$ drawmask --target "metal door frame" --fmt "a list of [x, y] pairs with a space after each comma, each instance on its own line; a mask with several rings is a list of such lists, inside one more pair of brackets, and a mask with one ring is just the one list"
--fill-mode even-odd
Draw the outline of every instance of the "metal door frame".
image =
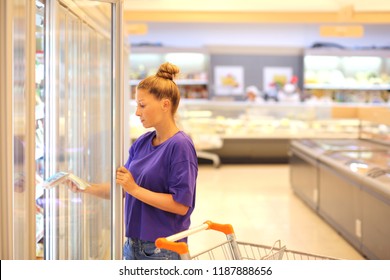
[[[15, 2], [11, 0], [0, 1], [0, 59], [2, 62], [0, 65], [0, 134], [3, 138], [0, 142], [0, 219], [1, 223], [0, 236], [0, 259], [35, 259], [35, 238], [36, 234], [35, 227], [35, 187], [29, 187], [25, 188], [25, 195], [29, 204], [26, 205], [28, 220], [23, 226], [27, 240], [16, 253], [15, 244], [19, 240], [15, 240], [14, 222], [14, 146], [13, 142], [14, 130], [14, 96], [13, 79], [14, 81], [13, 64], [14, 52], [13, 45], [14, 35], [13, 24], [14, 16], [13, 11]], [[25, 186], [35, 186], [35, 163], [34, 159], [35, 147], [35, 95], [31, 94], [35, 92], [35, 20], [36, 13], [35, 1], [25, 1], [25, 40], [26, 44], [24, 65], [25, 69], [24, 83], [25, 97], [25, 121], [26, 125], [25, 140], [23, 171], [25, 182]]]
[[116, 169], [123, 164], [124, 134], [125, 105], [124, 98], [124, 52], [123, 9], [124, 7], [123, 0], [117, 0], [113, 1], [109, 1], [112, 3], [112, 50], [113, 51], [112, 58], [113, 87], [112, 94], [113, 103], [112, 114], [112, 140], [112, 171], [111, 184], [113, 188], [111, 191], [111, 212], [112, 216], [111, 233], [111, 258], [118, 260], [122, 259], [123, 236], [123, 192], [121, 187], [116, 184]]
[[11, 6], [7, 5], [7, 1], [1, 1], [0, 4], [0, 88], [0, 135], [2, 135], [2, 139], [0, 142], [0, 203], [0, 218], [1, 222], [0, 235], [1, 248], [0, 259], [13, 259], [13, 250], [12, 246], [13, 240], [13, 220], [12, 189], [13, 182], [12, 177], [12, 152], [13, 148], [12, 139], [12, 67], [12, 36], [10, 26], [12, 22], [10, 12]]

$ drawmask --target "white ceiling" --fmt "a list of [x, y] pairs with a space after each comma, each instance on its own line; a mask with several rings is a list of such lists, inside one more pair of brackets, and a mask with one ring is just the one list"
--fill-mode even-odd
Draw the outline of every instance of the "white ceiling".
[[247, 11], [256, 12], [306, 12], [310, 11], [317, 12], [336, 12], [346, 7], [353, 7], [354, 12], [381, 12], [390, 11], [390, 0], [124, 0], [125, 10], [140, 11], [206, 11], [221, 12], [225, 11], [230, 12], [234, 11], [241, 12]]

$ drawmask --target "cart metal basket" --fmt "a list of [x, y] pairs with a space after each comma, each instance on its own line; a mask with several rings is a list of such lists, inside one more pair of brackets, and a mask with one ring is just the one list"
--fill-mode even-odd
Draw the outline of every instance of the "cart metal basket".
[[[176, 234], [168, 237], [158, 238], [155, 243], [157, 247], [177, 252], [182, 260], [336, 260], [334, 258], [296, 251], [287, 249], [286, 246], [282, 246], [280, 240], [276, 241], [273, 246], [269, 246], [251, 243], [237, 241], [235, 235], [232, 225], [228, 224], [218, 224], [207, 220], [204, 224]], [[213, 230], [221, 232], [226, 235], [226, 240], [214, 245], [210, 248], [192, 255], [190, 253], [187, 243], [177, 241], [203, 231], [205, 230]]]

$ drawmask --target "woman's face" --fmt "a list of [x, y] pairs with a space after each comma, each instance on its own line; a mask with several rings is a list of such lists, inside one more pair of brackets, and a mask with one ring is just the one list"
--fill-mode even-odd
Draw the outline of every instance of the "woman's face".
[[136, 114], [140, 119], [142, 123], [145, 128], [156, 127], [163, 119], [163, 110], [162, 101], [158, 100], [154, 95], [150, 94], [147, 90], [143, 89], [138, 89], [135, 96], [137, 104]]

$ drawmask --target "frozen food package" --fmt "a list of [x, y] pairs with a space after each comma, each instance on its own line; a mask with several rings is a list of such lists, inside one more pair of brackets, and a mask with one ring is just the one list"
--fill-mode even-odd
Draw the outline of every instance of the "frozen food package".
[[77, 187], [79, 189], [84, 190], [91, 185], [79, 177], [71, 173], [65, 172], [58, 172], [51, 176], [42, 183], [42, 186], [47, 189], [54, 187], [65, 182], [66, 181], [70, 181], [74, 183]]
[[67, 180], [69, 173], [65, 172], [58, 172], [48, 178], [42, 183], [42, 187], [47, 188], [51, 188], [60, 184]]
[[72, 181], [75, 185], [76, 183], [77, 188], [81, 190], [85, 190], [86, 188], [90, 187], [90, 184], [79, 177], [71, 173], [70, 173], [68, 177], [68, 180]]

